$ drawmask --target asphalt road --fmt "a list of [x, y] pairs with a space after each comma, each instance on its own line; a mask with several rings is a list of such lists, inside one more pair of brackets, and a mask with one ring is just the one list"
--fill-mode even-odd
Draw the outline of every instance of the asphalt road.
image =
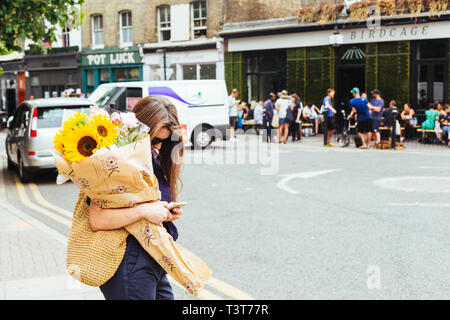
[[[309, 137], [300, 144], [272, 145], [267, 157], [262, 157], [254, 136], [250, 138], [246, 148], [243, 137], [237, 144], [219, 143], [203, 152], [187, 150], [183, 172], [183, 189], [180, 200], [189, 202], [182, 219], [177, 222], [180, 233], [179, 242], [203, 258], [210, 266], [220, 285], [205, 288], [217, 297], [268, 299], [450, 299], [450, 241], [448, 236], [450, 223], [450, 149], [440, 146], [411, 146], [402, 151], [359, 150], [352, 148], [324, 148], [320, 137]], [[72, 211], [77, 195], [77, 187], [69, 182], [58, 187], [55, 183], [55, 175], [44, 175], [36, 178], [34, 183], [44, 200], [63, 210]], [[25, 206], [18, 190], [15, 174], [4, 169], [7, 199], [22, 207], [26, 212], [65, 235], [69, 233], [69, 227]], [[25, 193], [31, 200], [36, 192], [32, 185], [24, 185]], [[175, 287], [176, 298], [184, 299], [191, 298]], [[4, 156], [4, 136], [2, 132], [0, 146]]]

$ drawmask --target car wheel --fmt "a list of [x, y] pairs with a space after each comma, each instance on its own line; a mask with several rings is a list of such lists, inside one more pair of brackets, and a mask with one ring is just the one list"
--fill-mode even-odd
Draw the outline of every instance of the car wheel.
[[25, 168], [22, 158], [19, 155], [18, 163], [19, 161], [19, 177], [21, 181], [21, 182], [26, 183], [32, 180], [33, 176], [31, 172]]
[[199, 129], [194, 130], [192, 140], [192, 147], [195, 149], [204, 149], [211, 144], [214, 139], [214, 136], [210, 133], [212, 133], [212, 129], [210, 127], [202, 126], [200, 131]]

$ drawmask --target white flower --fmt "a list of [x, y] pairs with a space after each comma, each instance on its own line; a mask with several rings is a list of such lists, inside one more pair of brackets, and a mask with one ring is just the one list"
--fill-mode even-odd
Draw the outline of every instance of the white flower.
[[90, 106], [90, 116], [91, 118], [96, 115], [100, 114], [105, 115], [109, 120], [110, 118], [109, 113], [105, 110], [98, 107], [98, 106], [94, 104]]
[[122, 118], [122, 128], [125, 130], [134, 128], [138, 126], [138, 122], [134, 113], [132, 112], [128, 112], [126, 113], [122, 113], [120, 114]]

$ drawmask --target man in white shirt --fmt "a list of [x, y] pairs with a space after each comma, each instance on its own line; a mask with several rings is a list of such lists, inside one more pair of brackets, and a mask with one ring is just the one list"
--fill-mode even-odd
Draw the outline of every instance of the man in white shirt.
[[229, 116], [230, 130], [230, 141], [234, 142], [238, 140], [235, 137], [235, 129], [237, 121], [238, 115], [238, 110], [237, 106], [239, 105], [240, 101], [241, 100], [235, 100], [238, 95], [239, 91], [235, 88], [236, 89], [233, 89], [229, 97], [228, 98]]
[[259, 135], [261, 127], [262, 127], [263, 123], [263, 103], [261, 100], [255, 107], [254, 112], [254, 116], [256, 133]]
[[303, 110], [303, 118], [307, 121], [305, 122], [310, 123], [314, 125], [314, 134], [312, 135], [317, 135], [319, 123], [320, 121], [318, 116], [318, 112], [320, 112], [317, 107], [313, 104], [307, 104], [307, 105]]

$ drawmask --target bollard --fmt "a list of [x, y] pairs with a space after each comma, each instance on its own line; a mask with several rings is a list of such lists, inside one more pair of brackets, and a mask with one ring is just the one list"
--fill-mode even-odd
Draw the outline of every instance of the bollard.
[[391, 137], [391, 146], [395, 151], [396, 145], [396, 126], [398, 111], [396, 107], [394, 107], [392, 111], [393, 119], [393, 123]]
[[327, 140], [328, 122], [328, 108], [325, 106], [323, 106], [323, 110], [322, 112], [324, 119], [323, 126], [324, 146], [328, 145], [327, 144]]

